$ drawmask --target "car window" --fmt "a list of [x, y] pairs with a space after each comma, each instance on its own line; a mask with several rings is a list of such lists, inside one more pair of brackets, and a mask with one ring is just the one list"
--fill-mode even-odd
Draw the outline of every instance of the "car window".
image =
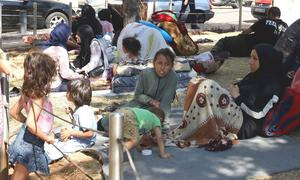
[[[170, 4], [169, 6], [170, 1], [168, 0], [156, 0], [156, 5], [155, 9], [156, 11], [170, 9]], [[208, 0], [198, 0], [194, 2], [197, 9], [204, 10], [210, 10], [210, 1]], [[173, 0], [172, 3], [172, 11], [174, 11], [176, 13], [180, 12], [182, 5], [182, 0]], [[150, 7], [152, 10], [153, 4], [153, 0], [146, 0], [146, 1], [148, 4], [148, 8]], [[189, 10], [189, 6], [186, 11], [187, 14]]]
[[209, 0], [197, 0], [199, 1], [195, 1], [195, 5], [196, 9], [206, 10], [210, 10], [210, 4]]

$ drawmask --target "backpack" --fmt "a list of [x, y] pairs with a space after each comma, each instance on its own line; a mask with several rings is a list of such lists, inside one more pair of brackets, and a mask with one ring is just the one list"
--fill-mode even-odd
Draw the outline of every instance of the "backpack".
[[192, 39], [188, 34], [187, 28], [183, 22], [177, 20], [176, 16], [172, 11], [168, 10], [161, 10], [163, 11], [158, 11], [153, 13], [151, 17], [154, 22], [158, 23], [157, 26], [163, 29], [169, 33], [173, 39], [173, 42], [169, 43], [170, 45], [178, 56], [188, 56], [197, 54], [199, 49], [198, 46]]
[[[102, 75], [102, 78], [107, 79], [109, 68], [109, 61], [107, 51], [108, 53], [109, 48], [109, 44], [105, 39], [101, 38], [96, 38], [96, 40], [98, 44], [100, 47], [101, 51], [101, 55], [99, 61], [101, 61], [100, 66], [98, 66], [89, 72], [88, 73], [89, 77], [96, 77]], [[111, 53], [113, 56], [113, 52], [109, 52], [111, 56]]]

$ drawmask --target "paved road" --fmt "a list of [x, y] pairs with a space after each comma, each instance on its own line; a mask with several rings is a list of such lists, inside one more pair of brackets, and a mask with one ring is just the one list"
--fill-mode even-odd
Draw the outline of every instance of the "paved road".
[[[214, 16], [213, 18], [203, 24], [199, 24], [200, 29], [204, 31], [209, 31], [221, 29], [224, 31], [222, 32], [232, 31], [233, 29], [238, 30], [239, 20], [239, 9], [233, 9], [232, 7], [228, 6], [213, 6]], [[244, 7], [243, 5], [242, 10], [242, 29], [244, 29], [248, 27], [253, 24], [256, 20], [252, 15], [251, 12], [251, 8], [249, 7]], [[187, 24], [187, 28], [191, 27]]]
[[[229, 6], [222, 6], [216, 7], [218, 6], [213, 6], [213, 10], [215, 13], [214, 17], [206, 23], [223, 23], [238, 24], [239, 20], [239, 9], [234, 9]], [[249, 7], [244, 7], [243, 5], [242, 10], [242, 23], [252, 23], [256, 20], [251, 14], [251, 8]]]
[[[214, 17], [208, 21], [204, 24], [200, 25], [201, 29], [205, 30], [209, 30], [213, 29], [217, 26], [218, 28], [225, 29], [232, 29], [232, 25], [233, 26], [237, 29], [239, 21], [239, 9], [234, 9], [229, 6], [223, 6], [219, 7], [213, 6], [213, 10], [215, 13]], [[25, 44], [21, 42], [21, 35], [18, 33], [15, 33], [11, 34], [3, 34], [3, 49], [13, 48], [18, 47], [26, 45]], [[242, 27], [244, 28], [250, 26], [255, 20], [251, 14], [251, 8], [249, 7], [242, 7]]]

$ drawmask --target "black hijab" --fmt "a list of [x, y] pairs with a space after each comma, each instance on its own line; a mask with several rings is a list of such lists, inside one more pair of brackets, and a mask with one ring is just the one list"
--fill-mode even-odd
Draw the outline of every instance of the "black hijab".
[[275, 79], [279, 79], [282, 77], [283, 69], [282, 60], [283, 56], [282, 53], [274, 49], [273, 46], [272, 46], [268, 44], [259, 44], [254, 47], [258, 56], [259, 62], [259, 66], [258, 70], [253, 74], [260, 76], [265, 76], [269, 78]]
[[79, 27], [83, 25], [87, 25], [91, 26], [96, 37], [97, 35], [102, 36], [102, 27], [99, 21], [96, 17], [96, 13], [93, 7], [89, 5], [85, 4], [82, 8], [81, 11], [81, 15], [77, 21], [73, 26], [73, 34], [76, 34], [78, 31]]
[[272, 45], [266, 44], [259, 44], [254, 47], [254, 48], [257, 54], [259, 61], [259, 67], [256, 72], [251, 72], [244, 77], [242, 81], [237, 84], [240, 85], [245, 85], [255, 83], [266, 83], [269, 81], [280, 81], [282, 77], [283, 72], [282, 61], [282, 53], [274, 49]]

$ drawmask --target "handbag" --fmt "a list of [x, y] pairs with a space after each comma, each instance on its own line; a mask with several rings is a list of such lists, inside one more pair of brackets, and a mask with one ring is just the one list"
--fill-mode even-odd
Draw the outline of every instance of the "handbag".
[[300, 103], [300, 93], [296, 91], [297, 90], [291, 88], [287, 88], [284, 93], [283, 97], [279, 103], [275, 105], [275, 106], [267, 115], [264, 122], [263, 129], [263, 134], [266, 136], [277, 136], [290, 133], [293, 130], [297, 128], [300, 124], [300, 109], [299, 111]]
[[95, 68], [89, 72], [88, 71], [88, 76], [91, 77], [96, 77], [101, 75], [104, 71], [104, 67], [103, 66], [99, 66]]

